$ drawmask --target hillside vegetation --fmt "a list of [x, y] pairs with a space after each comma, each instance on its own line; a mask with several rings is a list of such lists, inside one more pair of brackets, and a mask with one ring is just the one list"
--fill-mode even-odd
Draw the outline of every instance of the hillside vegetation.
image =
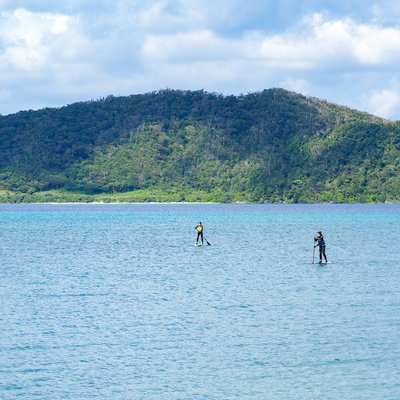
[[24, 111], [0, 118], [0, 202], [57, 201], [154, 201], [349, 202], [399, 202], [400, 195], [400, 123], [383, 120], [367, 114], [280, 89], [271, 89], [261, 92], [238, 96], [225, 96], [198, 91], [181, 91], [169, 90], [125, 97], [109, 97], [100, 100], [74, 104], [60, 108], [48, 108], [37, 111]]

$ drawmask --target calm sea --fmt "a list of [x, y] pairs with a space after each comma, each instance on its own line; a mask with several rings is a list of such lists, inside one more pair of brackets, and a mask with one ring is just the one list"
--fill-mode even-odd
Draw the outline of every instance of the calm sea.
[[[246, 399], [257, 400], [318, 399], [375, 400], [400, 398], [400, 205], [79, 205], [0, 205], [0, 288], [1, 292], [0, 359], [0, 398], [4, 400], [20, 398], [28, 399]], [[319, 229], [325, 234], [328, 256], [335, 264], [312, 266], [313, 236]], [[196, 223], [203, 221], [205, 235], [212, 246], [195, 247]]]

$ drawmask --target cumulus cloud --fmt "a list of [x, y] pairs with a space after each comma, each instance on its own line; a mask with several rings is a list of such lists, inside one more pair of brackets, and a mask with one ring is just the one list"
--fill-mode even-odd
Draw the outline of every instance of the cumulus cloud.
[[303, 94], [304, 95], [308, 95], [310, 92], [310, 82], [304, 79], [296, 79], [288, 78], [280, 83], [278, 86], [288, 90]]
[[53, 38], [66, 32], [71, 18], [62, 15], [48, 14], [42, 14], [38, 16], [22, 9], [18, 9], [11, 13], [0, 13], [0, 43], [2, 44], [3, 50], [0, 56], [0, 64], [3, 69], [9, 64], [17, 69], [28, 70], [38, 68], [46, 63], [49, 52], [49, 43]]
[[81, 31], [79, 17], [56, 13], [38, 13], [29, 11], [25, 9], [17, 9], [12, 11], [4, 11], [0, 13], [0, 82], [3, 94], [2, 98], [7, 100], [3, 104], [13, 107], [15, 111], [21, 108], [42, 107], [48, 105], [54, 105], [54, 99], [61, 98], [60, 93], [65, 92], [63, 103], [66, 102], [71, 91], [82, 91], [95, 69], [96, 43], [92, 43]]
[[345, 68], [368, 68], [375, 67], [396, 68], [400, 59], [400, 28], [386, 28], [373, 25], [358, 24], [354, 21], [348, 18], [341, 20], [332, 20], [326, 19], [319, 13], [305, 18], [296, 28], [276, 35], [267, 35], [257, 32], [248, 32], [240, 37], [229, 38], [219, 37], [209, 30], [150, 35], [145, 37], [141, 55], [148, 60], [180, 61], [184, 59], [188, 61], [201, 58], [205, 60], [216, 59], [247, 59], [251, 61], [257, 60], [272, 68], [292, 70], [332, 69], [340, 67]]
[[150, 35], [145, 37], [141, 53], [143, 60], [148, 62], [155, 61], [179, 62], [208, 61], [227, 60], [233, 57], [238, 59], [240, 51], [240, 43], [222, 38], [207, 30], [203, 30], [167, 35]]
[[[186, 89], [202, 89], [227, 93], [244, 93], [278, 86], [349, 105], [384, 116], [400, 117], [396, 110], [398, 89], [396, 85], [388, 87], [387, 82], [398, 78], [398, 66], [400, 59], [400, 26], [381, 22], [387, 13], [385, 0], [377, 5], [373, 1], [365, 12], [372, 18], [359, 20], [350, 13], [341, 13], [336, 2], [328, 0], [332, 12], [313, 12], [314, 0], [301, 3], [307, 14], [301, 14], [299, 2], [286, 0], [283, 8], [268, 0], [256, 0], [246, 5], [240, 0], [203, 1], [187, 0], [99, 1], [95, 7], [88, 1], [55, 2], [46, 0], [36, 1], [34, 10], [27, 0], [0, 0], [0, 102], [0, 113], [16, 111], [21, 108], [60, 105], [110, 94], [120, 95], [142, 92], [168, 87]], [[289, 20], [274, 23], [274, 15]]]
[[396, 114], [400, 106], [400, 85], [392, 84], [388, 86], [388, 87], [376, 90], [372, 90], [369, 94], [367, 99], [370, 109], [373, 114], [381, 116], [385, 118], [393, 118]]

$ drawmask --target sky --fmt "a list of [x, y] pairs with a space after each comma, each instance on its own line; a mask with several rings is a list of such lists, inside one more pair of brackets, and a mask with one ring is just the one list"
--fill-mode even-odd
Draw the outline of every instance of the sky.
[[5, 115], [22, 110], [61, 106], [79, 101], [95, 100], [110, 95], [118, 96], [144, 93], [163, 89], [202, 90], [226, 94], [244, 94], [278, 87], [326, 100], [394, 120], [400, 120], [400, 0], [56, 0], [0, 0], [0, 114]]

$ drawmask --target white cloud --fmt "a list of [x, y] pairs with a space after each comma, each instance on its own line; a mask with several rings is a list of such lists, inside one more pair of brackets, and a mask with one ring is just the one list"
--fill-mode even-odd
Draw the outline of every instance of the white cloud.
[[400, 28], [387, 28], [374, 25], [359, 24], [348, 18], [340, 20], [328, 20], [318, 13], [306, 18], [297, 30], [265, 38], [261, 41], [259, 54], [269, 65], [291, 69], [330, 69], [342, 66], [353, 68], [357, 66], [361, 68], [375, 66], [382, 66], [396, 68], [400, 59]]
[[187, 33], [178, 33], [171, 35], [150, 35], [145, 37], [142, 52], [142, 56], [144, 60], [149, 62], [162, 60], [168, 62], [184, 62], [201, 61], [205, 62], [226, 59], [233, 57], [237, 59], [240, 45], [235, 44], [233, 40], [228, 40], [218, 37], [206, 29], [201, 31], [194, 31]]
[[159, 0], [145, 8], [140, 9], [136, 14], [135, 20], [139, 23], [139, 28], [143, 31], [157, 32], [186, 31], [206, 24], [205, 17], [200, 8], [194, 4], [189, 0], [176, 2], [177, 5], [172, 12], [170, 8], [170, 2], [163, 0]]
[[369, 105], [370, 110], [373, 114], [381, 116], [385, 118], [391, 118], [395, 117], [400, 107], [400, 88], [396, 89], [392, 87], [387, 87], [389, 88], [380, 89], [370, 92], [367, 100]]
[[[328, 13], [311, 13], [305, 16], [299, 14], [295, 24], [282, 26], [274, 31], [262, 28], [263, 15], [252, 15], [251, 8], [272, 12], [275, 3], [271, 1], [268, 8], [263, 0], [246, 4], [238, 0], [216, 2], [211, 0], [198, 1], [186, 0], [99, 1], [99, 7], [92, 10], [92, 3], [72, 0], [55, 7], [52, 1], [35, 2], [35, 11], [28, 11], [29, 1], [18, 0], [17, 4], [25, 4], [25, 8], [13, 9], [11, 1], [0, 0], [0, 5], [7, 5], [0, 14], [0, 113], [11, 112], [26, 107], [41, 105], [60, 105], [110, 94], [121, 95], [148, 91], [162, 88], [201, 89], [226, 93], [244, 93], [277, 86], [369, 110], [385, 116], [400, 116], [396, 108], [396, 87], [386, 85], [392, 78], [399, 78], [400, 46], [400, 26], [380, 24], [386, 11], [383, 5], [369, 10], [374, 19], [362, 22], [348, 16], [333, 16]], [[247, 22], [246, 28], [242, 28], [239, 16], [241, 9]], [[257, 18], [257, 26], [251, 27], [251, 18]], [[297, 3], [289, 1], [292, 6]]]
[[209, 30], [148, 35], [145, 39], [141, 54], [147, 61], [154, 60], [169, 62], [175, 62], [195, 60], [245, 59], [262, 62], [266, 67], [271, 68], [291, 70], [309, 70], [320, 69], [331, 70], [337, 68], [368, 68], [375, 67], [396, 68], [400, 59], [400, 28], [385, 28], [373, 25], [358, 24], [351, 19], [335, 20], [328, 20], [318, 13], [304, 19], [298, 28], [282, 33], [270, 36], [257, 32], [250, 32], [238, 38], [225, 38], [219, 37]]
[[16, 70], [34, 70], [46, 65], [49, 60], [49, 56], [58, 36], [67, 32], [71, 23], [73, 22], [73, 18], [62, 15], [43, 13], [45, 14], [35, 14], [22, 9], [18, 9], [11, 13], [6, 12], [0, 13], [0, 40], [3, 50], [0, 54], [0, 68], [4, 69], [10, 66]]
[[361, 65], [384, 65], [398, 68], [397, 67], [398, 63], [400, 60], [400, 28], [382, 28], [375, 26], [362, 26], [358, 28], [358, 37], [354, 44], [354, 52]]
[[304, 79], [298, 79], [288, 78], [280, 83], [278, 86], [288, 90], [303, 94], [304, 95], [308, 95], [310, 90], [310, 82]]

